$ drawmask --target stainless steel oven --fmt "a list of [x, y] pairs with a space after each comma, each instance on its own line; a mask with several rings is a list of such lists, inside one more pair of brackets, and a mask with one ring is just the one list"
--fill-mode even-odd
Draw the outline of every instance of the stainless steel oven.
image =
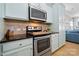
[[50, 56], [51, 54], [50, 41], [50, 35], [45, 35], [47, 36], [35, 37], [34, 40], [34, 55], [37, 56]]

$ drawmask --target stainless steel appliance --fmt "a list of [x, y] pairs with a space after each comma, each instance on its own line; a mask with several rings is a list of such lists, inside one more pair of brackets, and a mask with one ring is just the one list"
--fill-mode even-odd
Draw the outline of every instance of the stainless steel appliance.
[[51, 54], [50, 39], [50, 35], [45, 35], [47, 36], [34, 37], [34, 56], [50, 56]]
[[40, 26], [28, 26], [26, 28], [28, 33], [29, 32], [37, 32], [42, 31], [42, 27]]
[[47, 12], [43, 10], [36, 8], [32, 6], [29, 6], [29, 19], [32, 20], [30, 19], [37, 20], [46, 21], [47, 17]]

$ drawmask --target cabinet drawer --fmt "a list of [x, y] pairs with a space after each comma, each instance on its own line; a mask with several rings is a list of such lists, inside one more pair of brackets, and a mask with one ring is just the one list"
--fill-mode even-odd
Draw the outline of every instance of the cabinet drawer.
[[59, 34], [54, 34], [53, 33], [52, 38], [56, 38], [57, 37], [58, 39]]
[[28, 3], [6, 3], [5, 6], [6, 11], [5, 9], [5, 15], [6, 17], [10, 17], [14, 19], [24, 20], [28, 20]]
[[27, 46], [13, 50], [9, 51], [10, 52], [3, 53], [3, 56], [33, 56], [33, 47], [34, 46], [31, 45]]
[[28, 45], [32, 44], [32, 38], [28, 38], [30, 39], [25, 39], [16, 41], [5, 43], [3, 43], [3, 52], [9, 51], [15, 49], [25, 46], [29, 46]]

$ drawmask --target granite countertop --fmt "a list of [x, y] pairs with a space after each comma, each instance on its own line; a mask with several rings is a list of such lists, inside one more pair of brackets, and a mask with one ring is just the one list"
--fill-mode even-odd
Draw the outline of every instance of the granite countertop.
[[58, 34], [60, 32], [34, 32], [32, 33], [27, 33], [30, 35], [35, 37], [39, 36], [43, 36], [53, 34]]
[[25, 39], [32, 38], [32, 36], [25, 37], [27, 36], [24, 34], [20, 34], [18, 35], [11, 36], [8, 38], [4, 38], [4, 39], [0, 41], [0, 43], [4, 43], [13, 41]]
[[58, 32], [34, 32], [32, 33], [28, 33], [28, 36], [25, 35], [27, 34], [22, 34], [11, 36], [8, 38], [4, 38], [4, 39], [0, 41], [0, 43], [4, 43], [13, 41], [25, 39], [31, 38], [35, 37], [48, 35], [53, 34], [60, 33]]

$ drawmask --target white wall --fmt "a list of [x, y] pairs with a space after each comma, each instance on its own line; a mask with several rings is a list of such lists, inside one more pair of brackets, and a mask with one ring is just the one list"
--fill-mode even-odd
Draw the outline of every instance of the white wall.
[[78, 18], [74, 18], [74, 29], [79, 29], [79, 16]]

